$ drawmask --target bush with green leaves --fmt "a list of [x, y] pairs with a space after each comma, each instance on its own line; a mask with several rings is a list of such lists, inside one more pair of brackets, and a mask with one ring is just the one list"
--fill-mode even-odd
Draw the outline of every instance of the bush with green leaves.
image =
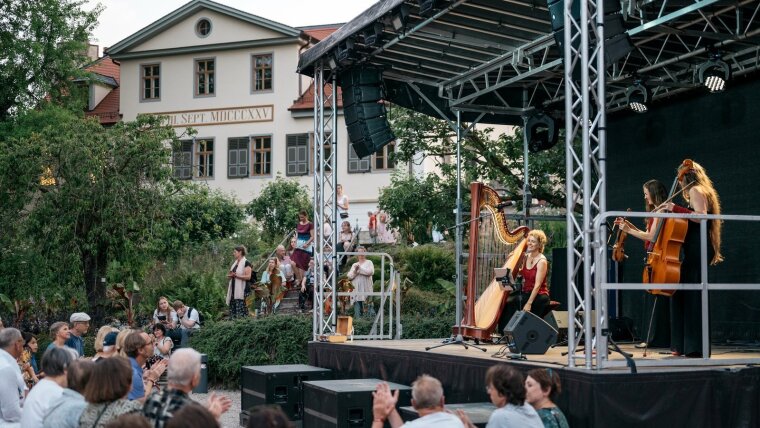
[[407, 278], [412, 282], [414, 287], [425, 291], [442, 292], [444, 291], [438, 279], [452, 280], [455, 276], [456, 272], [454, 261], [454, 253], [451, 244], [445, 243], [438, 244], [429, 244], [416, 247], [410, 247], [403, 250], [399, 253], [399, 260], [395, 261], [398, 269], [399, 269], [403, 278]]
[[280, 239], [289, 232], [295, 229], [298, 219], [298, 212], [304, 209], [307, 213], [312, 213], [311, 194], [309, 189], [301, 185], [297, 180], [284, 178], [278, 174], [274, 180], [272, 180], [261, 189], [260, 194], [251, 201], [246, 208], [246, 212], [254, 218], [261, 226], [265, 240], [272, 241]]

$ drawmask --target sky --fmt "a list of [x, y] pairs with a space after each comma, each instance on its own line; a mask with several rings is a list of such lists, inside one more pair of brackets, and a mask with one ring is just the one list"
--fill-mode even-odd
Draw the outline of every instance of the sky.
[[[215, 0], [219, 3], [271, 20], [294, 27], [348, 22], [373, 4], [378, 0], [319, 0], [315, 1], [303, 0]], [[190, 0], [89, 0], [84, 8], [90, 11], [99, 3], [106, 7], [100, 16], [99, 24], [94, 31], [94, 43], [100, 46], [101, 52], [104, 47], [111, 46], [185, 4]]]

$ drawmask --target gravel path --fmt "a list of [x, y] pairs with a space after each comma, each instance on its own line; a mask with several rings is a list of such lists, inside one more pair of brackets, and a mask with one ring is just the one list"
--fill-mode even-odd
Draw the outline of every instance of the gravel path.
[[[213, 392], [229, 397], [232, 401], [232, 406], [226, 413], [222, 415], [220, 422], [222, 428], [239, 428], [239, 416], [241, 409], [241, 395], [239, 390], [232, 390], [210, 389], [209, 393]], [[201, 403], [205, 403], [209, 394], [192, 393], [190, 397], [194, 400]]]

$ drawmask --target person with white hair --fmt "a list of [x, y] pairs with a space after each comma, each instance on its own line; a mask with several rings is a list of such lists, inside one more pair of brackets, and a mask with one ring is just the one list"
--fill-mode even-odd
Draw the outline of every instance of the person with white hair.
[[[189, 398], [189, 393], [199, 384], [201, 375], [201, 354], [191, 348], [181, 348], [173, 353], [170, 358], [167, 370], [167, 387], [149, 396], [143, 408], [143, 413], [155, 428], [163, 428], [169, 419], [180, 409], [195, 402]], [[230, 408], [232, 401], [227, 397], [211, 393], [205, 406], [217, 419]]]
[[0, 329], [0, 385], [3, 385], [0, 389], [0, 425], [7, 427], [11, 427], [18, 426], [22, 416], [21, 399], [26, 388], [17, 360], [23, 352], [24, 341], [21, 332], [14, 328], [8, 328]]
[[431, 376], [423, 374], [412, 383], [412, 405], [419, 415], [419, 419], [404, 423], [395, 407], [398, 397], [398, 390], [392, 395], [387, 383], [379, 383], [373, 395], [373, 422], [372, 427], [384, 427], [386, 419], [392, 428], [403, 427], [464, 428], [464, 424], [457, 415], [445, 411], [445, 400], [442, 385], [439, 380]]
[[68, 367], [78, 356], [76, 350], [66, 347], [54, 347], [47, 350], [43, 355], [41, 362], [41, 368], [45, 375], [38, 384], [33, 387], [24, 402], [21, 424], [23, 428], [31, 428], [42, 427], [44, 418], [53, 403], [57, 401], [62, 395], [64, 390], [67, 386], [67, 373]]

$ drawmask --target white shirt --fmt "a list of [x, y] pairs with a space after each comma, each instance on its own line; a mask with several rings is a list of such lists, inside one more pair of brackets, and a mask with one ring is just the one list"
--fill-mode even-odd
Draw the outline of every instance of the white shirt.
[[16, 359], [11, 356], [7, 351], [0, 349], [0, 422], [19, 422], [22, 416], [21, 399], [26, 386]]
[[63, 393], [63, 388], [53, 381], [44, 377], [39, 383], [32, 388], [25, 401], [21, 421], [21, 426], [25, 428], [31, 428], [42, 427], [44, 418], [50, 408], [52, 403], [57, 401]]
[[523, 406], [517, 406], [510, 403], [503, 407], [497, 409], [492, 413], [486, 426], [488, 428], [544, 428], [543, 423], [534, 408], [526, 402]]
[[[185, 311], [181, 319], [186, 321], [187, 320], [191, 320], [195, 321], [194, 325], [191, 327], [189, 329], [200, 329], [199, 318], [199, 313], [196, 308], [190, 307], [185, 307]], [[180, 323], [181, 329], [188, 329], [184, 324]]]
[[465, 428], [459, 417], [453, 414], [442, 411], [429, 414], [425, 416], [406, 423], [402, 427], [415, 428], [431, 427], [440, 428]]

